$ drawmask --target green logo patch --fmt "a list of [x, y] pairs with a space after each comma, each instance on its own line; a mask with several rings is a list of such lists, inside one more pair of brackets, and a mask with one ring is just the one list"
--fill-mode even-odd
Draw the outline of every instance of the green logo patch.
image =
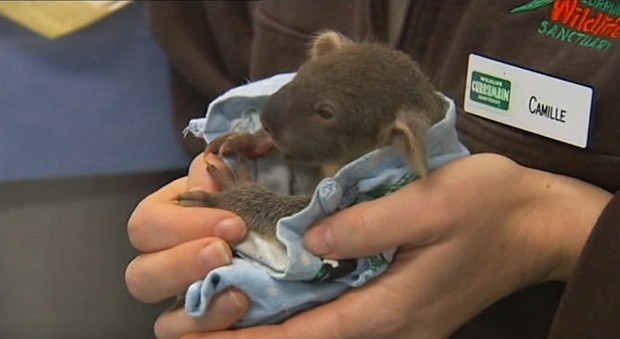
[[510, 105], [511, 87], [511, 81], [475, 71], [472, 71], [471, 83], [470, 100], [480, 103], [503, 110], [507, 111]]

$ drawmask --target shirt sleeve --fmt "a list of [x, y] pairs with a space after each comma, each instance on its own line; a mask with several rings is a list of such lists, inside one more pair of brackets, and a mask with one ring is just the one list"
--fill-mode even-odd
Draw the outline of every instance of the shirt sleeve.
[[615, 195], [606, 207], [597, 222], [585, 246], [576, 268], [574, 275], [568, 283], [549, 336], [550, 339], [565, 338], [620, 338], [620, 322], [617, 318], [620, 314], [620, 252], [617, 247], [620, 242], [620, 190]]

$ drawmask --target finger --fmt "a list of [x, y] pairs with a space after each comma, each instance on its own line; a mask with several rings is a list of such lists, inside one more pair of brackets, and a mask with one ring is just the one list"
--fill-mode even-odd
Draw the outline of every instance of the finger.
[[231, 249], [223, 242], [217, 238], [205, 238], [185, 243], [163, 251], [144, 254], [137, 257], [128, 265], [125, 274], [126, 283], [130, 292], [136, 299], [146, 302], [155, 302], [183, 293], [190, 284], [205, 277], [208, 272], [217, 267], [230, 264], [232, 257]]
[[406, 243], [420, 246], [429, 243], [438, 235], [433, 232], [435, 225], [441, 225], [447, 221], [447, 210], [444, 206], [446, 199], [437, 197], [436, 190], [432, 189], [432, 179], [428, 178], [418, 182], [414, 182], [387, 196], [369, 202], [365, 202], [348, 208], [320, 221], [308, 231], [305, 237], [305, 246], [312, 252], [317, 255], [333, 259], [354, 258], [377, 254]]
[[[370, 305], [383, 304], [384, 300], [380, 300], [377, 294], [360, 294], [366, 293], [366, 289], [360, 289], [351, 291], [336, 300], [297, 315], [278, 325], [258, 326], [234, 330], [204, 333], [192, 333], [182, 337], [184, 339], [208, 339], [212, 338], [225, 339], [252, 339], [256, 338], [287, 339], [293, 338], [300, 339], [310, 339], [337, 338], [341, 339], [368, 338], [386, 338], [393, 329], [389, 325], [393, 318], [403, 317], [399, 314], [392, 314], [386, 317], [377, 315]], [[384, 313], [395, 313], [390, 307], [386, 307]]]
[[130, 241], [135, 248], [144, 252], [151, 252], [169, 248], [184, 242], [210, 236], [217, 236], [232, 244], [241, 240], [245, 234], [245, 226], [241, 218], [231, 212], [219, 209], [187, 207], [180, 206], [173, 200], [179, 194], [186, 191], [188, 178], [181, 178], [163, 187], [140, 202], [132, 214], [128, 222], [128, 232]]
[[212, 300], [206, 313], [203, 317], [193, 317], [189, 315], [181, 308], [167, 311], [160, 316], [157, 320], [154, 327], [156, 336], [160, 339], [173, 338], [179, 338], [186, 333], [200, 331], [211, 331], [220, 330], [228, 328], [238, 321], [248, 310], [250, 303], [249, 299], [239, 290], [232, 289], [223, 292], [215, 296]]

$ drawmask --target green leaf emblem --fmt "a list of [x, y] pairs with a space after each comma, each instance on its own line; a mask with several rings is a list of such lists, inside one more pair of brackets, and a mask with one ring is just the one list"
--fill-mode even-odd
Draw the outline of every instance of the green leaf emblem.
[[554, 2], [554, 0], [531, 0], [531, 1], [525, 4], [516, 7], [511, 10], [510, 13], [518, 13], [535, 10], [541, 7], [547, 6]]

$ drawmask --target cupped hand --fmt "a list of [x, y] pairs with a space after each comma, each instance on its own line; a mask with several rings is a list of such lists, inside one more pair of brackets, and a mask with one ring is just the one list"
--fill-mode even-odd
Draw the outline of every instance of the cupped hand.
[[[218, 191], [217, 185], [205, 170], [205, 163], [202, 156], [198, 156], [192, 163], [187, 177], [177, 179], [146, 198], [136, 207], [128, 223], [129, 238], [133, 246], [143, 253], [136, 257], [127, 267], [125, 277], [128, 288], [133, 296], [144, 302], [157, 302], [173, 296], [182, 295], [189, 285], [198, 280], [203, 279], [210, 270], [231, 263], [232, 254], [229, 245], [238, 242], [245, 236], [245, 226], [240, 218], [228, 211], [206, 208], [189, 208], [179, 206], [175, 199], [177, 195], [188, 190], [197, 189], [208, 191]], [[187, 332], [214, 330], [228, 328], [242, 316], [249, 307], [249, 301], [245, 295], [237, 290], [229, 290], [214, 298], [211, 307], [218, 312], [209, 312], [204, 318], [194, 318], [187, 315], [182, 308], [173, 308], [161, 315], [155, 325], [156, 335], [160, 338], [177, 338]], [[219, 158], [211, 155], [207, 160], [222, 169], [226, 168]]]
[[388, 196], [351, 207], [318, 223], [306, 235], [306, 247], [317, 255], [339, 259], [375, 254], [392, 247], [400, 248], [388, 271], [364, 286], [351, 291], [332, 302], [299, 314], [278, 325], [214, 332], [190, 333], [182, 338], [437, 338], [447, 336], [493, 302], [522, 287], [543, 281], [568, 280], [587, 238], [600, 213], [611, 197], [611, 193], [577, 180], [523, 167], [501, 156], [484, 154], [471, 156], [444, 166], [422, 180], [417, 181]]

